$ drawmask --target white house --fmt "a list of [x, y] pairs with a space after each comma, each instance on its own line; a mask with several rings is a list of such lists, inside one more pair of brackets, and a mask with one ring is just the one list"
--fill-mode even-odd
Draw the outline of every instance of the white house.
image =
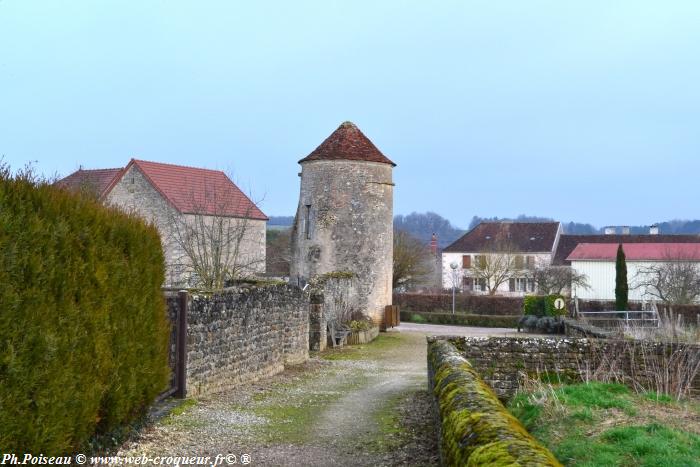
[[[562, 230], [560, 222], [482, 222], [459, 239], [444, 249], [442, 255], [442, 287], [448, 289], [454, 286], [463, 291], [480, 294], [487, 294], [489, 289], [495, 288], [495, 294], [509, 296], [521, 296], [535, 291], [534, 283], [529, 277], [531, 270], [551, 264]], [[508, 269], [507, 277], [503, 277], [497, 270]], [[484, 273], [484, 269], [493, 269], [492, 273]], [[451, 264], [457, 264], [457, 269], [451, 268]]]
[[[664, 263], [677, 261], [694, 263], [700, 268], [700, 243], [622, 243], [626, 258], [627, 274], [629, 291], [628, 296], [629, 300], [640, 301], [653, 299], [644, 283], [649, 283], [649, 269]], [[577, 272], [585, 274], [588, 278], [589, 289], [580, 288], [572, 290], [573, 295], [583, 299], [600, 300], [615, 300], [616, 264], [616, 257], [619, 243], [579, 243], [566, 259]]]

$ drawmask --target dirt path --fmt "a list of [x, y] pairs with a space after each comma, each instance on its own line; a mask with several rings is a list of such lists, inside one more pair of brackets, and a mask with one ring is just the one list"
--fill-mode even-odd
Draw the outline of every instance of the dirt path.
[[[215, 456], [219, 454], [250, 455], [251, 465], [286, 465], [313, 466], [342, 465], [437, 465], [437, 447], [429, 396], [426, 389], [426, 334], [438, 334], [447, 329], [422, 328], [418, 325], [410, 325], [382, 335], [370, 345], [350, 347], [313, 356], [307, 363], [291, 368], [276, 376], [224, 393], [187, 401], [167, 416], [156, 421], [135, 439], [122, 447], [119, 455], [145, 454], [150, 456], [177, 455], [183, 456], [202, 455]], [[473, 328], [471, 334], [489, 334]]]

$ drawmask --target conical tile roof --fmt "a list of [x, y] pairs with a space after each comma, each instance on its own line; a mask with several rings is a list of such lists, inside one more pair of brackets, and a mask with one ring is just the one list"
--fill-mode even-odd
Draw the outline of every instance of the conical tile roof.
[[320, 160], [346, 160], [361, 161], [385, 163], [393, 166], [397, 166], [379, 151], [375, 145], [366, 137], [356, 125], [351, 122], [347, 121], [342, 124], [312, 152], [306, 157], [300, 160], [299, 163]]

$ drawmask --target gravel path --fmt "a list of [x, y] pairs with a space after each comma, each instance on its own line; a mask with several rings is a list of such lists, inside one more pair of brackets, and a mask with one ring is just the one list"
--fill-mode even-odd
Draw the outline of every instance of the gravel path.
[[288, 369], [281, 374], [223, 393], [186, 401], [166, 416], [156, 419], [134, 439], [123, 446], [117, 455], [184, 456], [215, 456], [219, 454], [250, 455], [251, 465], [288, 466], [438, 465], [437, 443], [430, 398], [426, 389], [426, 335], [446, 334], [478, 336], [514, 335], [513, 329], [494, 329], [405, 323], [387, 333], [383, 333], [372, 344], [327, 351], [313, 356], [308, 362]]

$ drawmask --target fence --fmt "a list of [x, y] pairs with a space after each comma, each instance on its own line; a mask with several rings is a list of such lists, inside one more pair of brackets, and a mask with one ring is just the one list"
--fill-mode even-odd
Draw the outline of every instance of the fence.
[[631, 311], [579, 311], [578, 314], [580, 318], [598, 327], [608, 328], [617, 327], [621, 324], [628, 328], [631, 324], [641, 326], [645, 326], [660, 327], [660, 321], [657, 310], [635, 310]]

